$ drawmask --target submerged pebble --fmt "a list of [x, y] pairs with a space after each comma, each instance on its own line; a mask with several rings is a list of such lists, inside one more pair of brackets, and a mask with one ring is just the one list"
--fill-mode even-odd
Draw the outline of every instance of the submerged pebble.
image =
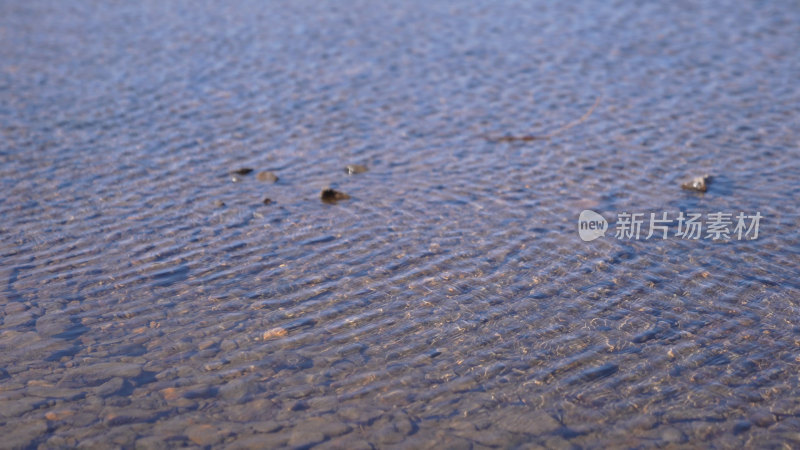
[[267, 331], [263, 333], [262, 338], [263, 340], [267, 340], [280, 337], [286, 336], [289, 332], [284, 328], [280, 327], [276, 327]]
[[347, 165], [345, 169], [346, 173], [351, 174], [358, 174], [366, 172], [368, 170], [366, 166], [358, 164], [349, 164], [351, 165]]
[[335, 190], [331, 188], [327, 188], [322, 190], [321, 195], [321, 200], [324, 202], [335, 202], [341, 200], [345, 200], [350, 198], [350, 196], [342, 192]]
[[279, 177], [272, 172], [268, 171], [262, 171], [257, 174], [256, 177], [258, 181], [265, 182], [276, 183], [279, 179]]
[[700, 192], [707, 192], [707, 186], [711, 180], [711, 176], [706, 174], [701, 176], [696, 177], [689, 181], [682, 184], [681, 185], [682, 188], [688, 190], [692, 190]]

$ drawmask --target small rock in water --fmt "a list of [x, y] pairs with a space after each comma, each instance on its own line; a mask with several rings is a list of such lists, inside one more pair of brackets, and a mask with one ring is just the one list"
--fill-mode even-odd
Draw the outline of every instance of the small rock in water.
[[347, 165], [345, 169], [346, 173], [351, 174], [358, 174], [366, 172], [368, 170], [366, 166], [357, 164], [349, 164], [351, 165]]
[[286, 336], [289, 332], [284, 328], [280, 327], [276, 327], [267, 331], [262, 335], [262, 339], [265, 340]]
[[239, 175], [246, 175], [254, 171], [253, 170], [252, 168], [243, 167], [235, 170], [231, 171], [232, 174]]
[[264, 198], [262, 202], [263, 204], [268, 205], [273, 202], [272, 201], [270, 198]]
[[739, 434], [747, 431], [751, 428], [752, 424], [747, 420], [740, 420], [734, 424], [733, 431], [734, 434]]
[[225, 436], [222, 430], [213, 425], [207, 424], [202, 424], [198, 425], [194, 425], [186, 429], [186, 436], [194, 443], [201, 446], [212, 446], [222, 441]]
[[321, 195], [321, 201], [329, 203], [334, 203], [340, 200], [345, 200], [350, 198], [350, 196], [342, 192], [335, 190], [331, 188], [327, 188], [322, 190]]
[[689, 181], [682, 184], [681, 186], [683, 189], [696, 191], [701, 192], [707, 192], [707, 186], [710, 182], [711, 176], [706, 174], [695, 178]]
[[225, 205], [225, 203], [224, 202], [220, 200], [216, 200], [214, 203], [214, 206], [217, 207], [224, 207]]
[[680, 443], [685, 442], [686, 436], [683, 432], [676, 428], [672, 427], [668, 427], [661, 432], [661, 439], [666, 442], [671, 443]]
[[325, 435], [317, 431], [306, 432], [298, 431], [293, 431], [288, 442], [289, 446], [301, 448], [308, 448], [325, 440]]
[[256, 176], [257, 180], [263, 182], [267, 182], [274, 183], [278, 181], [279, 179], [280, 178], [273, 173], [268, 171], [262, 171], [264, 172], [259, 172]]

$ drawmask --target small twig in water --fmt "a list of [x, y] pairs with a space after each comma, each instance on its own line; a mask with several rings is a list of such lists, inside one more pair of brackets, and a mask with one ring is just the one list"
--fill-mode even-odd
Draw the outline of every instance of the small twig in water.
[[492, 142], [528, 142], [538, 140], [544, 140], [549, 139], [585, 121], [593, 112], [598, 105], [602, 96], [598, 96], [594, 103], [584, 115], [577, 120], [569, 123], [547, 134], [541, 135], [525, 135], [519, 136], [509, 135], [497, 137], [491, 137], [487, 135], [483, 135], [484, 138]]

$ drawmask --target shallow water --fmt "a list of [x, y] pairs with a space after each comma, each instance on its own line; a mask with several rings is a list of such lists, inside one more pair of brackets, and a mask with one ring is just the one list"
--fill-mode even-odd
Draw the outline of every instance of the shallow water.
[[[681, 444], [724, 447], [800, 445], [800, 273], [798, 269], [800, 174], [800, 9], [795, 2], [746, 3], [522, 2], [254, 2], [87, 2], [9, 1], [0, 4], [0, 435], [9, 447], [121, 446], [390, 447], [486, 448], [536, 444], [548, 447], [606, 447]], [[612, 221], [622, 212], [760, 213], [763, 217], [757, 240], [624, 240], [613, 235], [583, 243], [577, 233], [577, 215], [589, 208]], [[681, 181], [707, 172], [715, 176], [705, 195], [679, 189]], [[228, 171], [242, 167], [274, 171], [278, 183], [258, 182], [254, 172], [233, 183]], [[325, 205], [318, 195], [328, 185], [347, 193], [352, 199]], [[554, 133], [550, 139], [496, 143], [488, 137]], [[352, 163], [367, 165], [368, 172], [349, 176], [343, 168]]]

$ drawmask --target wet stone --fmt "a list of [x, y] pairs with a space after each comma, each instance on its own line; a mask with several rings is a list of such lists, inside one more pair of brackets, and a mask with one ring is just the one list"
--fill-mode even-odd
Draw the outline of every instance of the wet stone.
[[579, 379], [584, 382], [591, 382], [605, 378], [606, 378], [614, 374], [619, 370], [618, 366], [614, 364], [609, 363], [599, 366], [590, 368], [584, 371], [580, 374]]
[[225, 339], [221, 342], [220, 346], [220, 349], [224, 351], [230, 351], [234, 350], [238, 347], [237, 343], [233, 340], [229, 339]]
[[29, 308], [24, 302], [13, 301], [5, 305], [3, 309], [5, 315], [10, 315], [22, 312], [28, 310]]
[[711, 176], [706, 174], [701, 176], [696, 177], [689, 181], [682, 183], [681, 186], [683, 189], [695, 191], [700, 192], [707, 192], [707, 187], [711, 180]]
[[295, 417], [297, 412], [309, 410], [309, 406], [307, 402], [300, 400], [296, 400], [292, 401], [284, 402], [284, 406], [278, 414], [276, 418], [280, 420], [289, 420]]
[[567, 440], [562, 437], [558, 436], [554, 436], [547, 439], [544, 444], [544, 448], [548, 449], [559, 450], [563, 449], [566, 450], [571, 450], [579, 448], [579, 447], [571, 443]]
[[438, 448], [456, 450], [471, 450], [473, 447], [472, 443], [467, 439], [440, 431], [433, 436], [429, 436], [430, 433], [423, 433], [414, 436], [414, 442], [422, 442], [422, 448]]
[[281, 433], [259, 434], [248, 436], [237, 437], [237, 439], [229, 445], [226, 445], [226, 448], [237, 449], [250, 449], [257, 450], [271, 448], [281, 448], [286, 446], [290, 438], [290, 434], [287, 432], [279, 432]]
[[95, 394], [102, 397], [106, 397], [111, 396], [117, 394], [123, 394], [127, 387], [129, 387], [124, 379], [119, 377], [115, 377], [108, 381], [97, 387], [93, 390]]
[[314, 411], [321, 412], [331, 412], [335, 410], [339, 404], [339, 399], [335, 396], [315, 396], [317, 395], [311, 397], [309, 401], [309, 405]]
[[216, 396], [218, 392], [218, 388], [211, 386], [201, 386], [191, 389], [190, 389], [183, 393], [183, 398], [188, 399], [204, 399], [211, 398]]
[[319, 449], [320, 450], [328, 449], [333, 450], [345, 449], [350, 450], [371, 450], [375, 448], [363, 439], [356, 439], [351, 436], [342, 436], [344, 437], [334, 438], [324, 442], [314, 447], [315, 450]]
[[328, 203], [334, 203], [338, 201], [350, 199], [349, 195], [331, 188], [323, 189], [320, 195], [322, 201]]
[[[106, 397], [102, 403], [105, 406], [122, 407], [126, 407], [131, 405], [132, 401], [130, 397], [126, 395], [116, 395], [114, 396], [110, 396]], [[90, 401], [94, 399], [91, 396]], [[141, 405], [136, 404], [140, 407]]]
[[220, 338], [210, 338], [202, 341], [198, 343], [198, 350], [203, 350], [214, 347], [216, 345], [220, 342]]
[[631, 419], [628, 424], [629, 427], [634, 430], [648, 430], [652, 429], [656, 427], [658, 423], [658, 418], [650, 414], [644, 413]]
[[234, 403], [238, 403], [246, 401], [259, 392], [258, 385], [253, 381], [242, 378], [238, 378], [230, 381], [223, 385], [219, 389], [219, 393], [221, 397]]
[[7, 315], [3, 318], [3, 323], [4, 327], [10, 327], [28, 325], [32, 324], [36, 317], [29, 311], [23, 311], [21, 312], [15, 313]]
[[350, 175], [363, 173], [368, 171], [367, 167], [363, 165], [357, 164], [350, 164], [345, 167], [345, 172]]
[[272, 200], [269, 198], [264, 198], [262, 201], [262, 202], [264, 205], [268, 205], [272, 203]]
[[272, 172], [268, 171], [262, 171], [257, 174], [256, 177], [258, 181], [265, 182], [274, 183], [278, 181], [279, 177]]
[[220, 442], [224, 439], [225, 435], [222, 430], [215, 426], [208, 424], [198, 425], [190, 426], [186, 431], [186, 436], [195, 444], [203, 446], [208, 446], [216, 444]]
[[406, 438], [406, 434], [397, 429], [394, 425], [390, 424], [385, 424], [377, 428], [374, 432], [374, 437], [378, 443], [383, 445], [392, 444], [396, 444], [401, 442]]
[[539, 435], [550, 433], [562, 427], [557, 420], [548, 414], [542, 411], [538, 411], [521, 408], [506, 408], [494, 416], [498, 427], [504, 430], [515, 433], [521, 433]]
[[27, 391], [27, 395], [34, 397], [47, 398], [53, 398], [68, 401], [78, 400], [84, 398], [86, 394], [82, 389], [78, 389], [50, 386], [42, 386], [36, 385], [34, 386], [30, 386]]
[[166, 436], [146, 436], [148, 437], [143, 437], [136, 440], [134, 446], [135, 450], [165, 450], [171, 448], [171, 445], [166, 440]]
[[280, 327], [276, 327], [266, 331], [263, 333], [262, 338], [263, 340], [267, 340], [286, 336], [289, 332], [284, 328]]
[[452, 430], [456, 432], [473, 433], [477, 431], [477, 427], [474, 423], [467, 421], [460, 420], [450, 423], [448, 427]]
[[4, 448], [22, 449], [30, 447], [47, 432], [48, 428], [46, 421], [42, 420], [31, 420], [5, 428], [9, 431], [3, 433], [1, 446]]
[[691, 435], [693, 439], [707, 440], [717, 432], [715, 424], [710, 422], [702, 421], [696, 421], [689, 424], [689, 426]]
[[469, 433], [463, 432], [459, 432], [458, 434], [463, 437], [474, 441], [482, 445], [490, 447], [509, 447], [509, 437], [508, 432], [504, 432], [495, 427], [487, 429]]
[[215, 200], [213, 204], [214, 206], [220, 208], [226, 206], [225, 202], [224, 202], [220, 200]]
[[74, 410], [64, 409], [62, 410], [49, 411], [45, 414], [45, 418], [50, 421], [61, 421], [75, 414]]
[[75, 367], [67, 372], [65, 378], [74, 380], [79, 379], [88, 384], [93, 385], [97, 385], [110, 379], [115, 377], [126, 378], [135, 378], [142, 374], [142, 365], [134, 363], [112, 362], [100, 363]]
[[752, 413], [750, 417], [750, 421], [754, 424], [760, 427], [768, 427], [775, 423], [776, 419], [774, 415], [768, 411], [763, 410]]
[[337, 410], [338, 415], [348, 421], [359, 423], [369, 423], [381, 416], [383, 414], [380, 410], [368, 407], [345, 406]]
[[92, 424], [96, 423], [97, 419], [97, 415], [90, 412], [78, 412], [72, 415], [67, 419], [65, 421], [74, 427], [87, 427]]
[[406, 404], [414, 399], [413, 398], [410, 393], [405, 390], [395, 390], [388, 392], [379, 394], [377, 400], [379, 402], [387, 406], [400, 405]]
[[455, 379], [448, 383], [448, 388], [454, 392], [457, 393], [465, 392], [474, 390], [480, 387], [478, 380], [473, 376], [466, 375]]
[[21, 416], [23, 414], [37, 408], [44, 403], [43, 399], [39, 398], [24, 397], [16, 400], [7, 400], [3, 399], [2, 404], [4, 405], [0, 409], [0, 416], [9, 418]]
[[271, 419], [274, 415], [276, 411], [276, 405], [269, 399], [260, 398], [240, 405], [232, 406], [226, 410], [227, 416], [230, 420], [241, 422], [251, 422], [255, 420], [264, 420]]
[[315, 432], [320, 432], [326, 437], [337, 437], [345, 434], [351, 431], [351, 427], [337, 419], [336, 416], [331, 415], [327, 415], [322, 417], [317, 417], [311, 418], [300, 423], [295, 426], [293, 431], [310, 433]]
[[250, 174], [253, 170], [252, 168], [244, 167], [236, 169], [235, 169], [230, 172], [233, 175], [240, 175], [242, 176]]
[[667, 427], [661, 431], [660, 436], [663, 441], [671, 443], [680, 443], [686, 441], [686, 435], [680, 430], [676, 428], [672, 427]]
[[76, 447], [77, 443], [74, 438], [67, 438], [63, 436], [55, 435], [48, 438], [44, 445], [45, 448], [72, 448]]
[[271, 420], [266, 421], [253, 423], [249, 425], [255, 432], [262, 433], [272, 433], [280, 430], [282, 427], [277, 421]]
[[373, 437], [381, 444], [393, 444], [402, 442], [407, 436], [415, 432], [417, 428], [414, 422], [404, 413], [399, 412], [390, 414], [383, 416], [373, 424]]
[[88, 330], [81, 324], [72, 320], [70, 316], [62, 311], [54, 311], [46, 314], [38, 318], [35, 325], [36, 331], [42, 336], [69, 339], [76, 338]]
[[325, 435], [317, 431], [294, 430], [291, 434], [288, 442], [289, 446], [304, 448], [317, 444], [325, 440]]
[[135, 423], [152, 422], [158, 414], [156, 411], [141, 410], [126, 408], [115, 408], [113, 410], [106, 412], [103, 419], [103, 424], [109, 427], [113, 427]]
[[736, 434], [742, 433], [747, 431], [751, 428], [752, 424], [750, 421], [746, 420], [740, 420], [735, 423], [733, 427], [733, 433]]

